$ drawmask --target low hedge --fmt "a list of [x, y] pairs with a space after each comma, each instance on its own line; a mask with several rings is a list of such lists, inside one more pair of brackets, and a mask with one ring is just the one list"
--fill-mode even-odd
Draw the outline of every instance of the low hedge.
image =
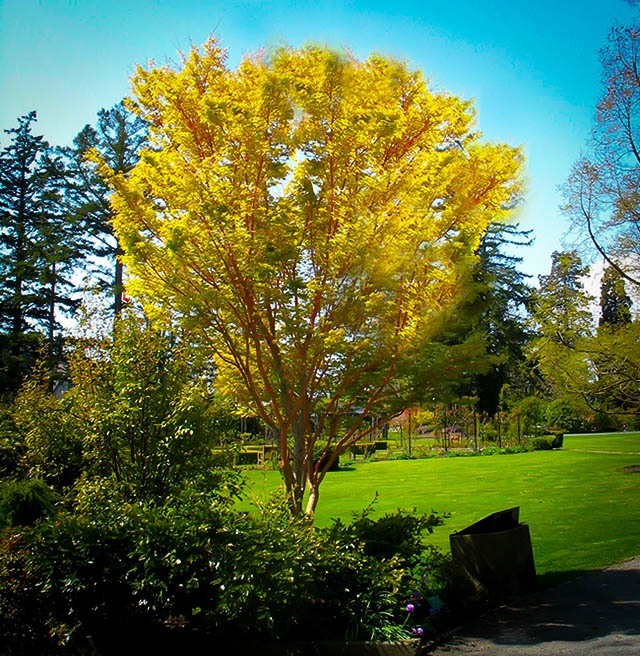
[[527, 448], [532, 451], [541, 450], [549, 450], [562, 448], [564, 434], [560, 432], [556, 433], [532, 438], [527, 442]]
[[32, 526], [5, 528], [0, 534], [0, 641], [13, 653], [91, 653], [94, 645], [100, 654], [116, 636], [136, 634], [138, 643], [154, 644], [163, 633], [213, 639], [316, 640], [395, 639], [412, 635], [405, 608], [412, 594], [429, 595], [442, 593], [446, 558], [434, 549], [423, 546], [423, 534], [442, 520], [437, 516], [418, 516], [402, 511], [373, 520], [368, 511], [350, 523], [335, 521], [329, 528], [316, 528], [304, 518], [294, 518], [282, 503], [270, 502], [256, 514], [247, 514], [200, 493], [161, 504], [130, 502], [104, 485], [78, 496], [76, 506], [51, 518], [43, 517]]

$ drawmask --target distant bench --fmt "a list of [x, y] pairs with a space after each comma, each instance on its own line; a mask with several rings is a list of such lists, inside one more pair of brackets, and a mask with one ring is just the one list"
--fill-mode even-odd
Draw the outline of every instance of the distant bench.
[[262, 466], [268, 460], [278, 453], [278, 449], [277, 445], [262, 445], [264, 446], [252, 447], [245, 447], [245, 449], [236, 454], [235, 463], [237, 465]]

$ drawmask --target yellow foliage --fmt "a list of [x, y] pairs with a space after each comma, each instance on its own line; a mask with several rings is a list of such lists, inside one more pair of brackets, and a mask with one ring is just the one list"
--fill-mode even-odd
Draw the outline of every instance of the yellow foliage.
[[[520, 189], [521, 152], [515, 148], [480, 141], [471, 104], [451, 95], [430, 91], [421, 73], [394, 59], [373, 55], [364, 61], [318, 46], [280, 49], [246, 58], [234, 72], [227, 67], [225, 53], [213, 38], [201, 48], [193, 48], [178, 67], [138, 68], [133, 79], [134, 105], [151, 126], [152, 144], [128, 177], [114, 178], [115, 229], [124, 249], [131, 291], [152, 305], [166, 308], [202, 330], [216, 357], [220, 387], [239, 398], [253, 401], [258, 413], [284, 436], [287, 431], [303, 442], [305, 455], [335, 414], [359, 408], [369, 411], [388, 395], [399, 366], [422, 342], [431, 338], [440, 313], [455, 302], [476, 249], [490, 221], [505, 220]], [[337, 443], [341, 448], [357, 436], [354, 432]]]

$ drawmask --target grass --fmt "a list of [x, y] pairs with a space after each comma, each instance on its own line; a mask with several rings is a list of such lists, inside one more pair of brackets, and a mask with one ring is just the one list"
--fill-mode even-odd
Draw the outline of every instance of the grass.
[[[429, 541], [448, 551], [449, 534], [497, 510], [520, 505], [520, 520], [530, 527], [537, 572], [543, 585], [550, 585], [584, 572], [600, 568], [640, 554], [640, 473], [623, 473], [620, 469], [636, 465], [640, 471], [640, 432], [565, 437], [563, 450], [494, 456], [358, 462], [340, 471], [329, 473], [323, 483], [315, 521], [319, 525], [326, 525], [334, 518], [348, 519], [376, 499], [374, 517], [401, 507], [426, 512], [451, 513], [444, 526], [436, 529]], [[253, 494], [262, 496], [280, 485], [279, 472], [253, 470], [246, 474]]]

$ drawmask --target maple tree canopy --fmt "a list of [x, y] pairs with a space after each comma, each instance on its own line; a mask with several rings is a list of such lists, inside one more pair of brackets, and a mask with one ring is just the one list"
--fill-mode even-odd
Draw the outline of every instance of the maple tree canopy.
[[[490, 221], [505, 220], [521, 189], [521, 152], [515, 148], [483, 142], [475, 131], [472, 103], [444, 93], [431, 93], [421, 73], [394, 59], [373, 55], [364, 61], [322, 47], [282, 48], [248, 57], [233, 71], [227, 67], [225, 53], [213, 38], [200, 48], [193, 48], [177, 66], [138, 68], [133, 79], [134, 107], [150, 125], [151, 145], [128, 176], [113, 175], [114, 226], [123, 247], [129, 276], [128, 292], [198, 329], [215, 357], [218, 388], [253, 409], [278, 436], [283, 474], [295, 511], [300, 511], [305, 488], [310, 492], [306, 511], [312, 512], [329, 462], [372, 429], [363, 418], [376, 414], [383, 419], [402, 409], [402, 367], [433, 334], [443, 310], [450, 308], [464, 289], [470, 262]], [[331, 456], [321, 463], [312, 455], [319, 440]]]

